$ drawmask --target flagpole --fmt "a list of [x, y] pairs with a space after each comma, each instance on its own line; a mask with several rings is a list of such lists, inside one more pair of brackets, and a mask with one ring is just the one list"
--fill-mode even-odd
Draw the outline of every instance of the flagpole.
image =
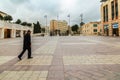
[[57, 37], [58, 35], [59, 25], [58, 24], [59, 18], [59, 14], [57, 14]]

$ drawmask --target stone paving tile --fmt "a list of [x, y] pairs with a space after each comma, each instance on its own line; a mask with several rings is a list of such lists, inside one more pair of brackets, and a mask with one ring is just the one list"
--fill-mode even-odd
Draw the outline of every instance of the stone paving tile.
[[56, 50], [57, 42], [58, 41], [50, 41], [43, 46], [39, 48], [35, 51], [32, 53], [37, 54], [54, 54], [55, 48]]
[[48, 71], [4, 71], [4, 72], [0, 74], [0, 80], [46, 80], [46, 79], [48, 75]]
[[64, 79], [64, 72], [62, 71], [49, 71], [48, 75], [48, 79], [52, 78], [63, 79]]
[[63, 68], [65, 67], [61, 66], [50, 66], [49, 71], [63, 71], [64, 69]]
[[[120, 80], [120, 56], [119, 51], [120, 51], [119, 47], [114, 47], [114, 45], [108, 43], [112, 42], [116, 42], [115, 41], [119, 42], [119, 39], [115, 39], [103, 37], [88, 37], [82, 36], [76, 37], [72, 37], [68, 36], [70, 37], [38, 37], [33, 38], [32, 47], [33, 56], [34, 58], [29, 60], [27, 59], [22, 59], [24, 60], [18, 62], [18, 58], [15, 58], [11, 60], [9, 60], [3, 64], [0, 65], [0, 76], [3, 75], [4, 77], [5, 78], [1, 79], [0, 80]], [[6, 56], [10, 55], [15, 56], [20, 52], [22, 48], [18, 42], [20, 42], [20, 40], [14, 41], [14, 39], [12, 39], [13, 42], [5, 44], [7, 43], [5, 42], [7, 41], [2, 41], [5, 45], [4, 46], [0, 46], [0, 55]], [[40, 75], [39, 73], [39, 72], [44, 72]], [[12, 75], [16, 76], [17, 77], [12, 77]], [[18, 72], [20, 74], [17, 76]], [[117, 43], [114, 44], [117, 45]], [[26, 55], [23, 56], [26, 57]], [[39, 75], [41, 76], [37, 77]], [[8, 74], [5, 73], [7, 72]], [[19, 76], [21, 75], [22, 77]], [[107, 41], [107, 45], [106, 43]]]
[[86, 46], [91, 45], [96, 45], [98, 43], [90, 42], [79, 42], [75, 43], [77, 42], [71, 43], [72, 42], [68, 43], [62, 43], [63, 47], [65, 45], [70, 45], [68, 46], [73, 45], [88, 45]]
[[[120, 73], [119, 75], [120, 71], [120, 70], [117, 71], [117, 72], [111, 69], [109, 69], [109, 67], [113, 68], [112, 67], [110, 64], [108, 68], [108, 65], [104, 66], [105, 65], [96, 65], [92, 66], [94, 65], [89, 66], [91, 65], [87, 66], [83, 65], [85, 66], [78, 66], [80, 67], [73, 66], [71, 69], [70, 67], [68, 71], [68, 69], [66, 70], [65, 71], [65, 80], [119, 80], [120, 78]], [[76, 70], [72, 68], [77, 68]], [[118, 69], [120, 68], [116, 68]]]
[[85, 56], [65, 56], [63, 57], [64, 63], [64, 65], [79, 65], [84, 64], [88, 65], [97, 64], [120, 64], [120, 55], [87, 55]]
[[36, 56], [32, 59], [24, 59], [15, 64], [16, 65], [51, 65], [53, 57], [54, 56]]
[[15, 58], [15, 56], [0, 56], [0, 65], [1, 65]]

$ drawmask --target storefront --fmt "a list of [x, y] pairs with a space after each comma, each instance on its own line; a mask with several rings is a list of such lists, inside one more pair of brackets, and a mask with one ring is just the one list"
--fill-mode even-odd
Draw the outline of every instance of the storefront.
[[104, 34], [107, 36], [109, 36], [109, 25], [104, 25]]
[[113, 25], [112, 23], [113, 32], [113, 36], [119, 36], [119, 27], [118, 29], [119, 25], [118, 23], [114, 23]]

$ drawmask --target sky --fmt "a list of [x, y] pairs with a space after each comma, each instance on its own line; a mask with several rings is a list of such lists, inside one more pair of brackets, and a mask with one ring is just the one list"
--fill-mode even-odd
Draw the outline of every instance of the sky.
[[50, 20], [54, 20], [53, 19], [57, 20], [57, 16], [59, 15], [58, 19], [61, 20], [66, 20], [67, 22], [69, 21], [68, 14], [70, 14], [70, 24], [72, 25], [81, 23], [80, 22], [80, 14], [83, 14], [83, 20], [85, 23], [95, 21], [99, 21], [100, 19], [100, 0], [1, 0], [0, 5], [0, 11], [2, 11], [12, 16], [13, 17], [13, 21], [16, 21], [17, 19], [21, 19], [22, 23], [24, 21], [28, 22], [35, 23], [38, 21], [43, 25], [45, 25], [46, 21], [45, 17], [43, 16], [47, 15], [47, 19], [48, 25], [50, 24]]

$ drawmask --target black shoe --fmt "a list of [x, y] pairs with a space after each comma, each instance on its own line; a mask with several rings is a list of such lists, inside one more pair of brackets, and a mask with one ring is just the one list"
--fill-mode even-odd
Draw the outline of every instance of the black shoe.
[[18, 56], [19, 60], [22, 60], [21, 57]]
[[28, 59], [32, 59], [34, 57], [28, 57]]

